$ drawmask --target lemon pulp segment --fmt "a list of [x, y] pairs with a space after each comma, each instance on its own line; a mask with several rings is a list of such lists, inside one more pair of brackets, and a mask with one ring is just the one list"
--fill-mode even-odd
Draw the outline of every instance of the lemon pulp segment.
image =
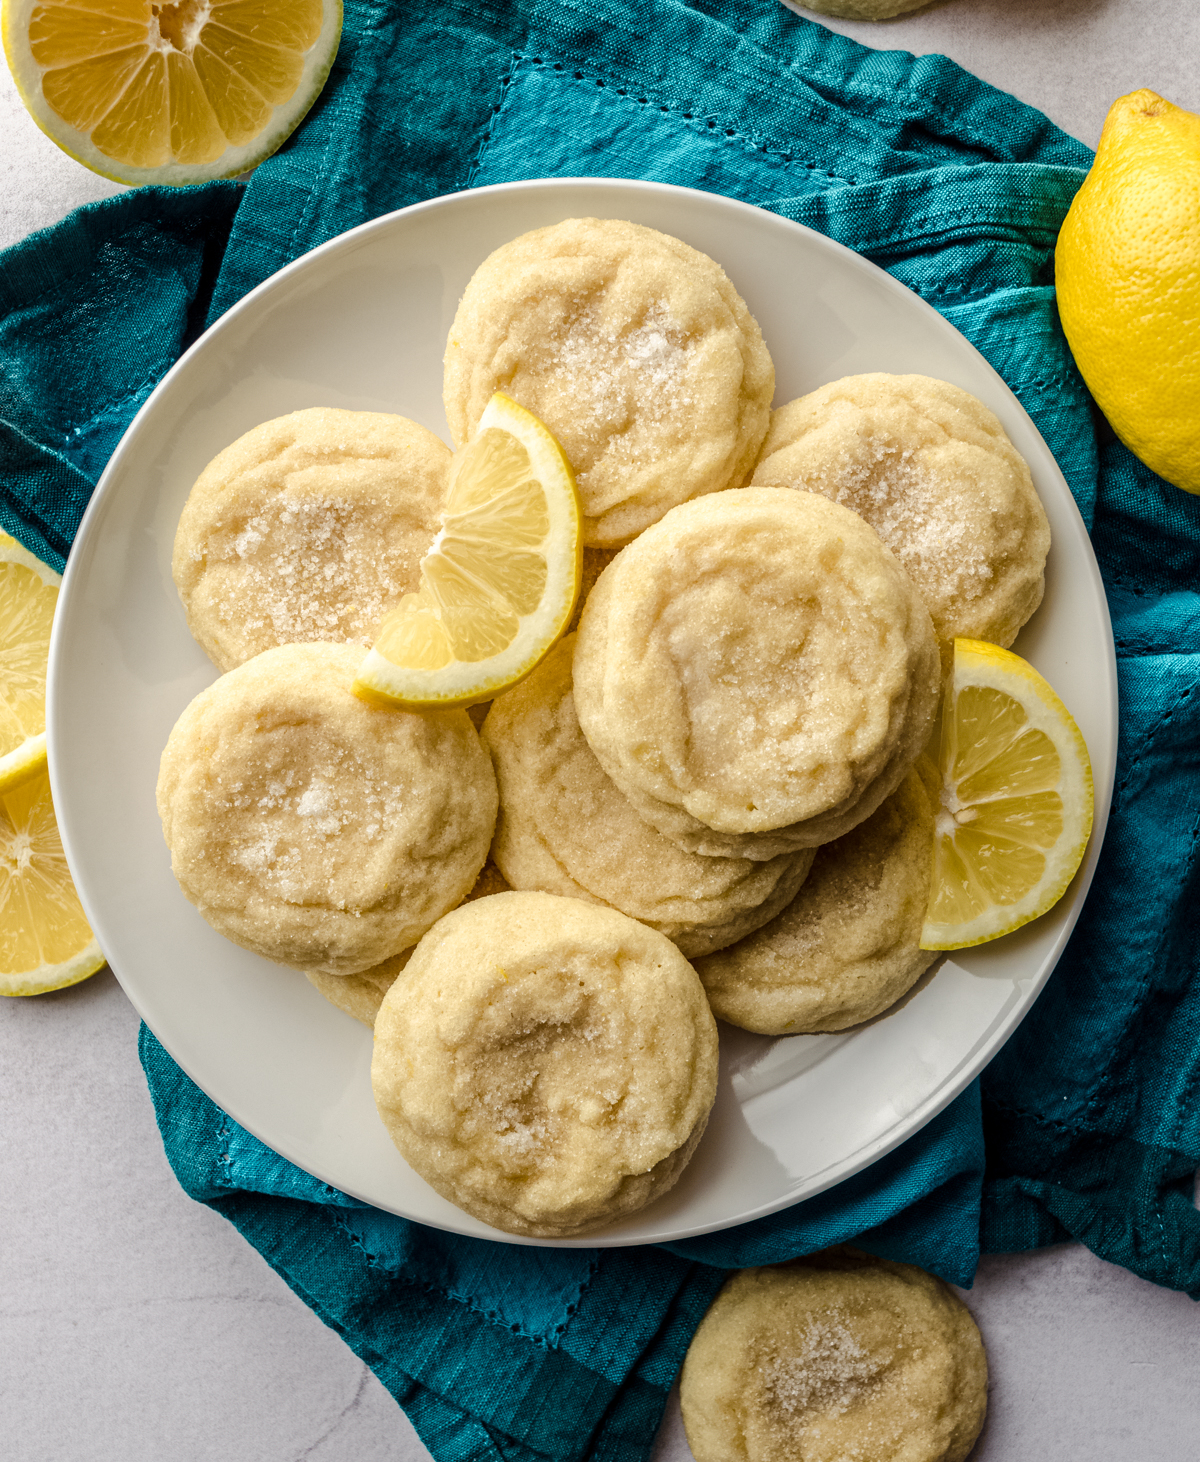
[[1046, 681], [1024, 660], [995, 646], [961, 639], [955, 641], [954, 680], [943, 709], [939, 754], [941, 789], [936, 815], [933, 882], [921, 945], [926, 949], [963, 947], [995, 938], [1046, 912], [1060, 898], [1081, 861], [1091, 829], [1093, 802], [1090, 762], [1078, 727]]
[[192, 182], [241, 171], [276, 149], [308, 109], [328, 74], [340, 33], [341, 0], [6, 0], [5, 49], [23, 100], [40, 125], [60, 146], [94, 169], [124, 181]]
[[509, 399], [497, 394], [485, 412], [476, 435], [453, 458], [439, 533], [422, 561], [420, 586], [387, 615], [355, 685], [358, 692], [409, 705], [460, 705], [486, 699], [530, 672], [566, 627], [578, 592], [582, 559], [582, 538], [579, 502], [570, 468], [550, 433], [538, 420]]
[[423, 564], [423, 585], [404, 610], [389, 621], [379, 636], [380, 651], [398, 664], [434, 669], [454, 661], [479, 662], [505, 648], [515, 636], [520, 616], [536, 610], [547, 582], [547, 561], [542, 547], [550, 522], [542, 485], [533, 478], [528, 452], [516, 438], [495, 427], [470, 442], [453, 464], [441, 533]]
[[44, 754], [39, 768], [17, 786], [0, 795], [0, 995], [28, 995], [41, 993], [78, 982], [99, 969], [105, 963], [85, 918], [67, 866], [55, 818]]

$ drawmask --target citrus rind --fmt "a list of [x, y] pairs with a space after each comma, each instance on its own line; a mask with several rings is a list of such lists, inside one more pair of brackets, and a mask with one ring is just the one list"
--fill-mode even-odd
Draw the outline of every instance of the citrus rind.
[[22, 744], [4, 756], [0, 757], [0, 797], [45, 769], [47, 758], [45, 731], [37, 735], [28, 737]]
[[80, 983], [104, 967], [106, 960], [97, 942], [93, 940], [71, 959], [55, 965], [48, 964], [30, 972], [19, 974], [0, 974], [0, 996], [22, 997], [48, 993]]
[[317, 39], [305, 54], [300, 77], [289, 99], [272, 108], [269, 120], [248, 142], [228, 146], [215, 160], [201, 164], [169, 163], [153, 167], [140, 167], [112, 158], [94, 144], [90, 135], [65, 120], [47, 101], [42, 86], [43, 69], [35, 60], [29, 40], [30, 21], [42, 0], [4, 0], [0, 21], [5, 55], [21, 99], [37, 126], [64, 152], [100, 176], [129, 185], [191, 186], [248, 172], [276, 152], [299, 125], [323, 89], [336, 56], [342, 28], [342, 0], [323, 0], [322, 25]]
[[[953, 680], [943, 710], [939, 773], [941, 784], [940, 804], [935, 806], [934, 871], [929, 910], [919, 945], [926, 950], [949, 950], [974, 946], [1005, 935], [1047, 912], [1064, 895], [1084, 856], [1092, 827], [1094, 799], [1090, 760], [1082, 734], [1060, 698], [1033, 667], [1012, 652], [984, 642], [955, 639]], [[977, 899], [973, 917], [948, 920], [933, 917], [945, 882], [959, 879], [965, 864], [956, 842], [964, 828], [988, 816], [989, 804], [994, 811], [1003, 806], [1008, 813], [1003, 836], [994, 839], [992, 881], [1004, 882], [1003, 858], [1011, 858], [1016, 896], [992, 901]], [[1013, 735], [965, 752], [966, 762], [957, 762], [952, 719], [962, 695], [974, 688], [1012, 700], [1005, 712]], [[1057, 797], [1060, 829], [1052, 842], [1034, 837], [1022, 846], [1022, 822], [1032, 826]], [[1044, 748], [1047, 737], [1059, 762], [1057, 779], [1032, 767], [1032, 754], [1015, 748], [1017, 740]], [[956, 780], [953, 768], [969, 763], [969, 775]], [[1020, 869], [1037, 869], [1041, 870], [1022, 885]], [[1023, 801], [1030, 816], [1022, 820], [1018, 806]]]
[[529, 474], [544, 491], [547, 525], [538, 547], [545, 559], [546, 577], [536, 604], [529, 613], [512, 614], [517, 627], [506, 645], [482, 659], [456, 659], [428, 669], [398, 662], [387, 650], [415, 609], [436, 617], [441, 611], [421, 608], [419, 602], [427, 594], [426, 576], [449, 537], [460, 531], [479, 540], [469, 527], [471, 512], [454, 513], [454, 463], [451, 468], [451, 495], [442, 528], [422, 562], [422, 588], [418, 595], [408, 595], [384, 621], [373, 648], [366, 655], [353, 688], [360, 697], [392, 705], [426, 709], [460, 707], [488, 700], [528, 676], [566, 630], [579, 592], [582, 570], [582, 510], [571, 467], [554, 437], [536, 417], [502, 393], [495, 394], [484, 412], [473, 438], [454, 456], [457, 464], [490, 432], [498, 431], [514, 438], [529, 456]]
[[1117, 99], [1108, 112], [1094, 163], [1067, 212], [1055, 248], [1056, 297], [1062, 326], [1079, 371], [1109, 424], [1126, 447], [1153, 471], [1183, 491], [1200, 494], [1200, 116], [1171, 104], [1152, 90], [1142, 89]]
[[0, 563], [13, 563], [22, 565], [31, 570], [47, 587], [61, 587], [62, 577], [28, 550], [17, 540], [0, 530]]

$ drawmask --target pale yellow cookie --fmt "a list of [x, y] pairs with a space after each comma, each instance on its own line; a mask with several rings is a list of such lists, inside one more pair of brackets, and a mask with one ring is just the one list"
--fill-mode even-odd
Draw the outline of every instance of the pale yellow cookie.
[[628, 541], [681, 501], [743, 483], [763, 442], [774, 386], [774, 369], [756, 322], [719, 264], [679, 240], [629, 221], [574, 218], [521, 236], [487, 256], [468, 284], [452, 325], [445, 357], [444, 402], [455, 444], [468, 440], [494, 391], [502, 390], [541, 419], [559, 440], [574, 470], [583, 505], [586, 544], [611, 547]]
[[[338, 976], [311, 970], [307, 972], [307, 978], [330, 1003], [369, 1026], [373, 1025], [383, 998], [394, 981], [405, 968], [416, 945], [356, 975]], [[508, 890], [510, 886], [490, 859], [485, 864], [464, 902]]]
[[372, 1085], [382, 1120], [405, 1160], [438, 1192], [467, 1212], [503, 1231], [538, 1237], [563, 1237], [592, 1231], [640, 1209], [674, 1184], [703, 1132], [717, 1086], [717, 1030], [695, 971], [666, 937], [612, 909], [537, 892], [509, 892], [473, 901], [447, 915], [426, 935], [385, 997], [376, 1020]]
[[938, 955], [918, 947], [930, 893], [934, 816], [920, 776], [914, 770], [869, 818], [837, 840], [818, 849], [809, 878], [794, 899], [772, 921], [730, 947], [696, 962], [715, 1016], [751, 1031], [776, 1035], [844, 1029], [881, 1013], [907, 992]]
[[1051, 532], [1027, 465], [1012, 445], [997, 418], [972, 395], [948, 383], [920, 375], [865, 374], [836, 381], [775, 411], [753, 479], [754, 486], [798, 488], [820, 493], [862, 515], [902, 563], [928, 606], [939, 641], [948, 646], [955, 637], [977, 638], [1007, 647], [1041, 602]]
[[968, 1310], [948, 1284], [914, 1266], [894, 1263], [843, 1247], [774, 1267], [744, 1270], [727, 1280], [694, 1336], [682, 1369], [680, 1399], [687, 1440], [697, 1462], [964, 1462], [982, 1428], [987, 1406], [987, 1361], [979, 1331]]
[[350, 692], [362, 652], [355, 646], [316, 643], [276, 647], [223, 676], [193, 700], [176, 723], [162, 757], [156, 797], [174, 873], [186, 895], [213, 927], [236, 943], [279, 963], [335, 975], [357, 975], [409, 947], [471, 888], [485, 860], [495, 823], [497, 795], [491, 764], [465, 711], [416, 713], [370, 706]]
[[331, 1004], [368, 1026], [372, 1026], [384, 997], [397, 976], [403, 971], [415, 945], [392, 957], [358, 974], [340, 976], [312, 970], [306, 971], [307, 979]]
[[802, 850], [767, 861], [709, 857], [683, 851], [643, 820], [603, 771], [582, 734], [574, 710], [571, 675], [574, 635], [560, 642], [529, 678], [495, 702], [481, 733], [494, 762], [500, 793], [500, 813], [491, 854], [511, 885], [610, 905], [667, 935], [689, 959], [721, 949], [768, 922], [792, 901], [812, 865], [813, 850]]
[[228, 670], [275, 644], [312, 641], [352, 641], [370, 646], [382, 615], [405, 593], [418, 588], [420, 560], [437, 532], [450, 451], [432, 432], [400, 416], [314, 407], [263, 423], [232, 443], [209, 464], [191, 490], [177, 529], [171, 569], [194, 636], [220, 669]]
[[862, 518], [816, 494], [752, 488], [710, 496], [682, 505], [624, 549], [602, 574], [583, 611], [574, 657], [574, 700], [579, 722], [597, 760], [642, 816], [680, 846], [703, 854], [765, 858], [830, 841], [866, 818], [905, 776], [930, 735], [940, 690], [939, 660], [929, 615], [904, 570]]

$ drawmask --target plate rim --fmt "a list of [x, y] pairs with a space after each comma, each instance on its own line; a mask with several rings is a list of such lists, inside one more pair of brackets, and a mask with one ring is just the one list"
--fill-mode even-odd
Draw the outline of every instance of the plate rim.
[[[981, 1049], [965, 1057], [953, 1075], [888, 1129], [828, 1168], [800, 1196], [784, 1195], [728, 1220], [695, 1224], [658, 1238], [600, 1233], [569, 1239], [534, 1239], [489, 1229], [496, 1241], [545, 1247], [602, 1248], [679, 1242], [740, 1227], [803, 1203], [858, 1174], [914, 1136], [955, 1100], [992, 1060], [1027, 1015], [1056, 967], [1082, 912], [1103, 847], [1115, 780], [1119, 718], [1116, 651], [1106, 593], [1091, 539], [1073, 494], [1046, 441], [1014, 391], [972, 342], [926, 300], [881, 267], [839, 241], [773, 211], [724, 194], [643, 179], [575, 176], [503, 182], [436, 196], [381, 215], [334, 236], [281, 267], [236, 301], [180, 355], [133, 417], [104, 468], [81, 519], [64, 570], [58, 607], [70, 602], [85, 558], [74, 549], [86, 545], [120, 478], [125, 457], [131, 453], [144, 422], [198, 352], [218, 348], [222, 336], [298, 275], [319, 267], [329, 258], [419, 215], [465, 202], [525, 192], [546, 193], [582, 188], [634, 190], [651, 197], [685, 196], [740, 213], [807, 238], [814, 248], [827, 250], [921, 311], [961, 350], [965, 346], [1022, 416], [1063, 487], [1088, 549], [1084, 566], [1102, 612], [1105, 643], [1104, 697], [1113, 747], [1112, 764], [1094, 787], [1094, 822], [1087, 853], [1073, 880], [1073, 903], [1054, 940], [1040, 975], [1026, 982], [1022, 998], [999, 1017]], [[74, 868], [72, 817], [56, 751], [59, 723], [66, 718], [67, 691], [59, 684], [67, 615], [55, 613], [47, 667], [46, 720], [51, 786], [68, 865]], [[254, 1123], [213, 1096], [150, 1023], [117, 967], [110, 967], [139, 1016], [194, 1083], [245, 1130], [276, 1152]], [[398, 1213], [287, 1156], [302, 1171], [371, 1206], [445, 1231], [480, 1237], [468, 1214], [463, 1226]], [[96, 930], [107, 920], [78, 879], [75, 883], [89, 923]]]

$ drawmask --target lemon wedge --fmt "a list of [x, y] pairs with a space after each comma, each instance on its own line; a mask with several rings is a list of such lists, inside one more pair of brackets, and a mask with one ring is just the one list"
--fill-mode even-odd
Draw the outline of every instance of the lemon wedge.
[[3, 0], [4, 50], [21, 98], [40, 128], [64, 151], [97, 173], [124, 183], [194, 184], [247, 171], [275, 151], [298, 125], [322, 89], [337, 50], [342, 20], [341, 0]]
[[364, 698], [421, 708], [464, 706], [489, 699], [529, 675], [566, 628], [579, 590], [582, 560], [582, 513], [572, 471], [557, 441], [535, 416], [499, 392], [484, 411], [475, 435], [452, 459], [440, 530], [422, 562], [419, 590], [404, 596], [382, 623], [374, 646], [365, 658], [353, 690]]
[[32, 768], [45, 762], [45, 679], [51, 626], [61, 578], [7, 534], [0, 533], [0, 793], [26, 777]]
[[97, 972], [106, 962], [84, 916], [66, 862], [54, 814], [46, 761], [45, 738], [41, 737], [39, 755], [27, 767], [25, 776], [0, 793], [0, 995], [21, 996], [43, 993], [75, 984]]
[[977, 640], [955, 639], [953, 677], [943, 708], [940, 741], [940, 805], [936, 807], [933, 880], [921, 948], [952, 949], [979, 944], [1006, 934], [1049, 910], [1065, 891], [1083, 857], [1093, 820], [1093, 783], [1088, 751], [1077, 725], [1052, 688], [1032, 666], [1011, 652]]

